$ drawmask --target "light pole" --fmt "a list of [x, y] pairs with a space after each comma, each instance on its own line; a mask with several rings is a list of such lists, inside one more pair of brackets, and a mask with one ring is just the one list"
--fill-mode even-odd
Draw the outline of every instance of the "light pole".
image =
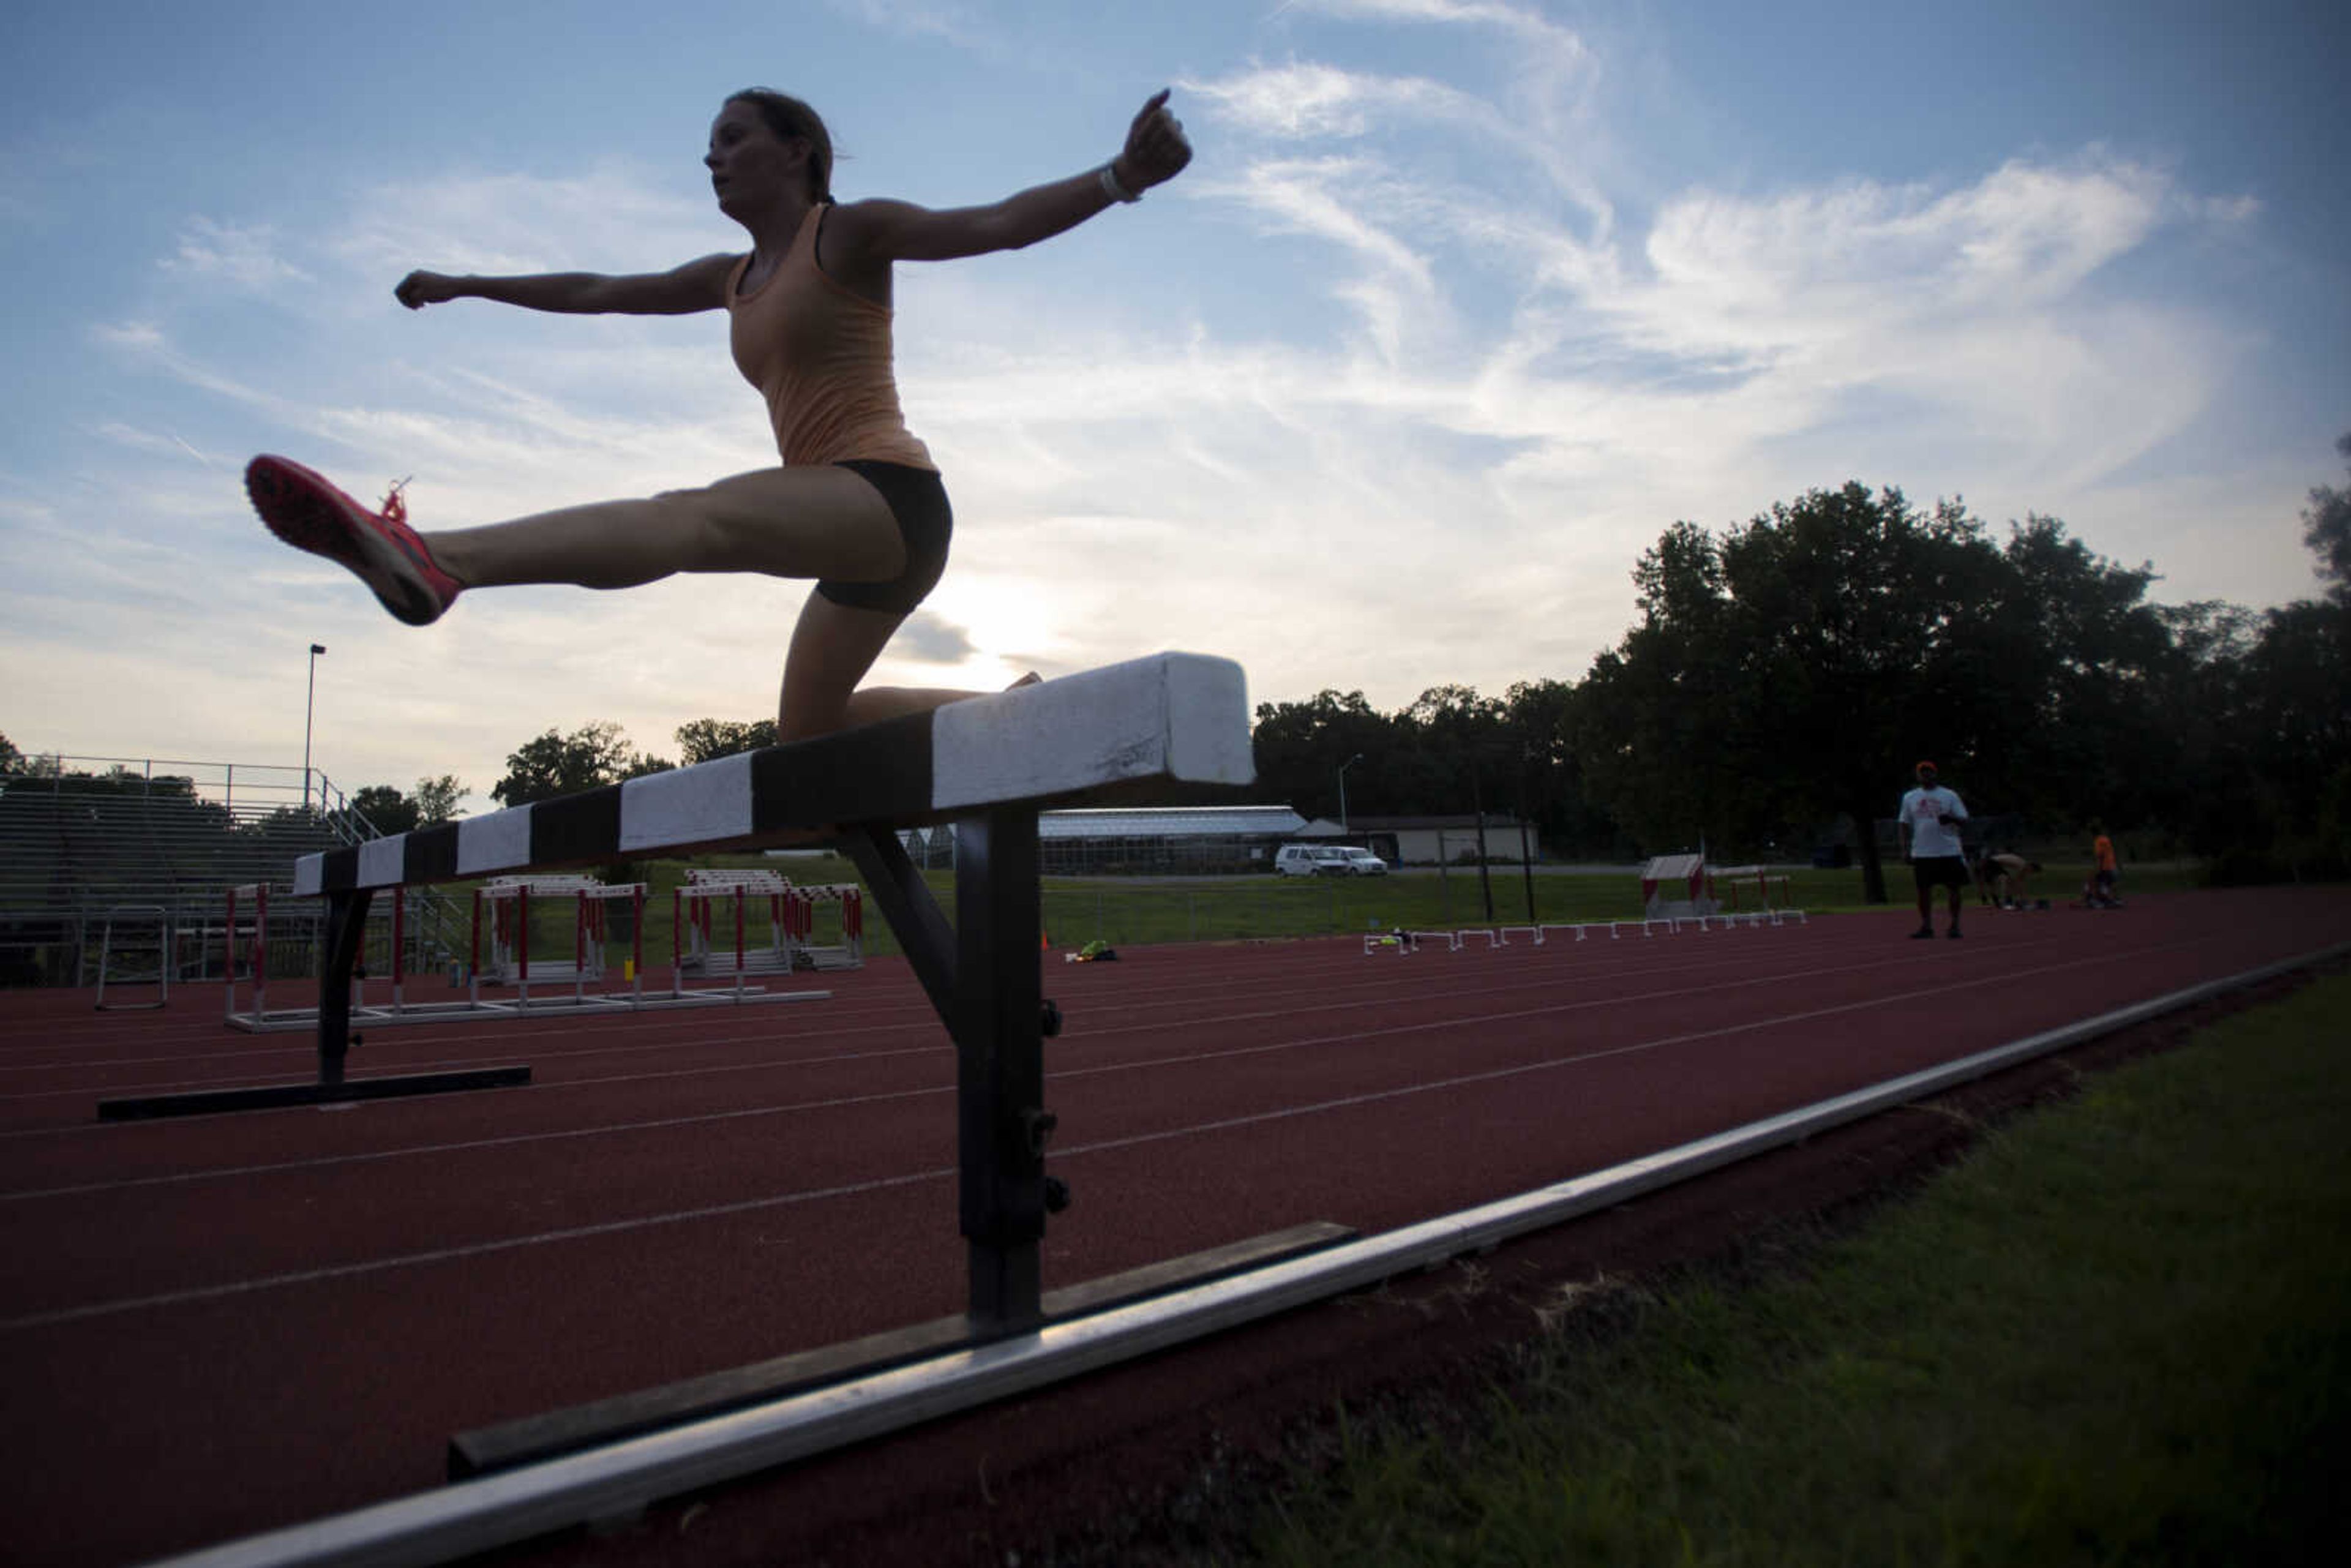
[[310, 800], [310, 776], [312, 718], [314, 708], [316, 660], [327, 652], [324, 644], [309, 643], [308, 678], [306, 700], [304, 770], [304, 811], [308, 815]]
[[1537, 747], [1530, 744], [1522, 744], [1518, 780], [1518, 810], [1521, 841], [1522, 873], [1524, 877], [1529, 923], [1538, 924], [1534, 886], [1531, 875], [1531, 859], [1529, 831], [1526, 773], [1528, 765], [1538, 758]]
[[1348, 832], [1348, 818], [1344, 778], [1347, 768], [1364, 759], [1362, 754], [1356, 754], [1341, 765], [1338, 770], [1338, 785], [1342, 823], [1343, 837]]

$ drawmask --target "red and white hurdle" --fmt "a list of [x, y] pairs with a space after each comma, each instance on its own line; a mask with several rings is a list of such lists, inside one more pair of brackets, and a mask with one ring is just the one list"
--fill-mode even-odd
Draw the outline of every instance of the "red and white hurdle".
[[[739, 986], [747, 975], [862, 967], [863, 961], [863, 894], [857, 884], [799, 885], [770, 871], [694, 868], [674, 894], [674, 929], [680, 934], [676, 972], [732, 977]], [[838, 943], [825, 944], [816, 940], [819, 908], [828, 904], [837, 907]], [[750, 940], [752, 900], [767, 901], [767, 937], [756, 947]], [[722, 912], [731, 913], [732, 954], [719, 945], [726, 927]]]
[[[409, 902], [405, 889], [392, 890], [389, 917], [389, 1000], [372, 1004], [365, 1000], [366, 975], [356, 971], [351, 978], [351, 1023], [383, 1026], [527, 1016], [558, 1010], [577, 1014], [753, 1002], [820, 1000], [831, 996], [827, 990], [773, 991], [741, 982], [726, 990], [687, 990], [674, 977], [668, 992], [644, 991], [645, 883], [608, 884], [586, 876], [539, 875], [493, 879], [474, 889], [463, 999], [415, 1001], [407, 998]], [[307, 1031], [319, 1026], [316, 1006], [273, 1009], [267, 1007], [269, 890], [266, 884], [244, 884], [225, 890], [225, 1025], [250, 1032]], [[550, 897], [568, 900], [573, 908], [572, 950], [568, 961], [531, 953], [532, 907]], [[626, 966], [625, 990], [606, 989], [611, 906], [623, 900], [631, 905], [632, 953]], [[241, 1007], [238, 964], [241, 921], [250, 931], [246, 969], [252, 983], [250, 1005]], [[512, 996], [484, 996], [484, 985], [513, 988]]]

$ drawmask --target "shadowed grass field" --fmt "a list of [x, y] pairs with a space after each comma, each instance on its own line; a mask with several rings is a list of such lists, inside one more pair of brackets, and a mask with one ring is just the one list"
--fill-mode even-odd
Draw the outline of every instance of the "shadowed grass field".
[[[1577, 924], [1640, 918], [1642, 903], [1637, 870], [1571, 873], [1495, 864], [1404, 871], [1380, 877], [1289, 878], [1269, 874], [1176, 878], [1046, 877], [1041, 887], [1044, 929], [1056, 948], [1074, 948], [1097, 939], [1117, 945], [1286, 939], [1348, 935], [1402, 927], [1416, 930]], [[646, 880], [644, 950], [649, 964], [665, 964], [673, 939], [672, 892], [693, 865], [773, 871], [801, 885], [848, 884], [862, 881], [847, 858], [825, 853], [773, 858], [753, 854], [643, 862], [604, 870], [606, 881]], [[1775, 871], [1771, 904], [1823, 914], [1889, 907], [1866, 904], [1858, 869]], [[562, 899], [551, 897], [534, 905], [533, 951], [569, 956], [573, 945], [573, 911]], [[2060, 907], [2078, 896], [2088, 867], [2050, 862], [2032, 890]], [[2191, 869], [2136, 868], [2125, 876], [2125, 897], [2195, 886]], [[898, 951], [887, 924], [869, 904], [864, 935], [865, 951], [878, 955]], [[1909, 907], [1913, 889], [1907, 865], [1888, 863], [1886, 877], [1892, 908]], [[605, 950], [615, 971], [632, 947], [620, 906]], [[754, 897], [747, 907], [747, 940], [756, 947], [768, 940], [766, 903]], [[954, 919], [953, 873], [941, 869], [924, 873], [949, 920]], [[1751, 912], [1761, 906], [1757, 889], [1749, 882], [1724, 894], [1726, 906]], [[838, 942], [838, 905], [820, 905], [816, 941]], [[2056, 918], [1983, 909], [1970, 892], [1966, 907], [1979, 918]], [[442, 888], [453, 910], [462, 910], [468, 884]], [[732, 947], [731, 908], [719, 944]]]
[[1843, 1239], [1799, 1238], [1794, 1260], [1742, 1281], [1696, 1272], [1568, 1313], [1509, 1375], [1461, 1410], [1343, 1424], [1338, 1458], [1323, 1474], [1303, 1476], [1249, 1529], [1248, 1559], [1280, 1563], [1917, 1564], [2294, 1563], [2340, 1560], [2340, 1481], [2351, 1466], [2351, 980], [2338, 977], [2202, 1031], [2180, 1050], [2099, 1076], [2081, 1097], [2007, 1125], [1917, 1195]]

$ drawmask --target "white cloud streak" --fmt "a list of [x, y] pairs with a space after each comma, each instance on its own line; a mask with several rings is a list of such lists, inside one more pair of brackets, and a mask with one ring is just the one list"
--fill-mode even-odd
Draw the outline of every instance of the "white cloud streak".
[[308, 273], [282, 257], [280, 238], [270, 225], [242, 226], [197, 216], [190, 218], [178, 238], [176, 250], [159, 263], [166, 270], [221, 283], [236, 289], [256, 293], [311, 281]]
[[[1574, 36], [1522, 7], [1431, 0], [1327, 0], [1297, 9], [1338, 21], [1479, 27], [1515, 45], [1513, 70], [1474, 87], [1300, 59], [1189, 85], [1229, 141], [1176, 189], [1227, 246], [1241, 228], [1303, 248], [1311, 265], [1243, 283], [1278, 290], [1284, 308], [1337, 306], [1337, 332], [1247, 332], [1173, 271], [1149, 278], [1130, 315], [1041, 314], [951, 269], [910, 274], [900, 290], [901, 380], [916, 425], [947, 469], [959, 519], [953, 570], [878, 674], [891, 682], [998, 686], [1033, 664], [1049, 674], [1162, 647], [1207, 648], [1241, 657], [1261, 698], [1360, 685], [1391, 706], [1434, 684], [1573, 675], [1627, 623], [1632, 562], [1677, 517], [1715, 524], [1844, 478], [2015, 497], [2014, 513], [2128, 493], [2127, 465], [2212, 406], [2241, 349], [2229, 324], [2193, 298], [2107, 288], [2110, 270], [2185, 226], [2246, 222], [2246, 204], [2184, 191], [2165, 172], [2091, 149], [1928, 185], [1850, 180], [1761, 193], [1683, 188], [1627, 224], [1556, 128], [1593, 112], [1600, 67]], [[382, 622], [360, 589], [274, 546], [178, 436], [115, 423], [99, 434], [141, 469], [91, 476], [100, 511], [141, 521], [136, 569], [48, 569], [61, 601], [100, 619], [140, 581], [229, 585], [155, 609], [145, 676], [123, 652], [107, 679], [168, 691], [193, 668], [235, 690], [269, 691], [284, 650], [220, 640], [220, 622], [294, 629], [335, 644], [337, 670], [399, 670], [377, 721], [336, 741], [358, 783], [452, 772], [486, 789], [507, 750], [538, 731], [611, 717], [656, 750], [685, 719], [768, 712], [798, 585], [684, 578], [625, 595], [554, 589], [478, 595], [423, 634]], [[354, 489], [413, 471], [410, 505], [426, 528], [688, 484], [772, 461], [763, 421], [709, 322], [516, 324], [481, 306], [449, 307], [388, 329], [382, 301], [338, 327], [369, 347], [364, 372], [315, 369], [282, 386], [228, 350], [195, 350], [170, 318], [125, 319], [93, 329], [109, 352], [225, 406], [258, 443], [322, 450]], [[727, 242], [701, 204], [617, 166], [554, 181], [493, 172], [357, 192], [324, 248], [291, 248], [264, 223], [223, 216], [183, 231], [171, 263], [235, 283], [276, 277], [281, 310], [385, 287], [410, 265], [511, 271], [554, 265], [543, 236], [564, 235], [563, 266], [662, 267]], [[11, 663], [47, 647], [23, 622], [0, 644]], [[87, 743], [14, 716], [19, 744]], [[20, 541], [54, 523], [24, 510]]]

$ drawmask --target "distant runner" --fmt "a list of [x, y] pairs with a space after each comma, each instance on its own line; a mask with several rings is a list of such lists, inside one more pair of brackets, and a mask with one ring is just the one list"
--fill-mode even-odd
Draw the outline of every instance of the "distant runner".
[[1917, 786], [1904, 794], [1897, 810], [1897, 834], [1903, 836], [1913, 868], [1921, 924], [1913, 939], [1932, 938], [1932, 892], [1938, 885], [1946, 890], [1949, 908], [1948, 937], [1959, 939], [1963, 893], [1970, 880], [1958, 824], [1967, 820], [1967, 810], [1957, 793], [1938, 784], [1938, 768], [1932, 761], [1920, 761], [1916, 767]]

